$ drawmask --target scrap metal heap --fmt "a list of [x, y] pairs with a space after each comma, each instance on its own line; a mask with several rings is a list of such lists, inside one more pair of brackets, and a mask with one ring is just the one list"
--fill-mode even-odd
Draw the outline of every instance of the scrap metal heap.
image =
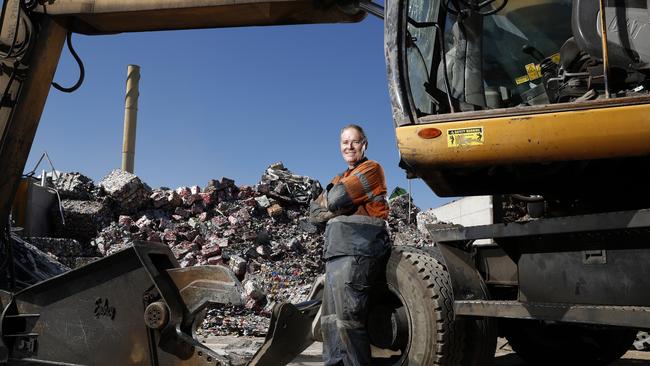
[[[133, 174], [119, 170], [113, 171], [96, 185], [88, 178], [78, 173], [62, 173], [59, 179], [49, 181], [59, 192], [63, 209], [63, 221], [58, 207], [51, 209], [51, 220], [55, 223], [53, 237], [43, 238], [22, 238], [72, 269], [124, 249], [136, 241], [157, 242], [167, 244], [182, 267], [218, 264], [228, 266], [242, 283], [246, 301], [244, 306], [218, 306], [209, 309], [200, 333], [214, 335], [247, 335], [262, 336], [266, 334], [273, 305], [278, 302], [298, 303], [306, 300], [315, 279], [325, 271], [322, 256], [323, 240], [322, 229], [309, 222], [308, 203], [323, 191], [318, 180], [294, 174], [278, 162], [267, 168], [256, 186], [237, 186], [233, 179], [210, 180], [204, 188], [198, 186], [152, 189]], [[435, 218], [415, 207], [406, 191], [390, 199], [391, 211], [389, 223], [395, 244], [429, 245], [431, 241], [423, 228], [419, 231], [416, 222], [433, 222]]]

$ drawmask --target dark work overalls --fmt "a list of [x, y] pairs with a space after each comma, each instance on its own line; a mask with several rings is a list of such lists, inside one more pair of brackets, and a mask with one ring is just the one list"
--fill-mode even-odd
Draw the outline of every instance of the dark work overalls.
[[[370, 287], [384, 271], [383, 266], [390, 247], [385, 218], [389, 212], [385, 197], [385, 182], [381, 168], [377, 163], [365, 159], [352, 170], [334, 178], [327, 192], [327, 212], [332, 213], [351, 208], [354, 213], [349, 215], [338, 215], [327, 222], [325, 237], [326, 278], [321, 313], [321, 331], [323, 338], [323, 353], [324, 365], [371, 366], [370, 346], [366, 325]], [[312, 219], [320, 209], [312, 204]]]

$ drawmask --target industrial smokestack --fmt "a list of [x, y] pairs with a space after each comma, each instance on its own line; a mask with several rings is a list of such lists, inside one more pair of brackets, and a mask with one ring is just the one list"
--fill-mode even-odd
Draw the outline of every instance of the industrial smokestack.
[[138, 65], [128, 65], [128, 69], [126, 87], [125, 105], [124, 126], [123, 138], [122, 159], [122, 170], [127, 172], [134, 173], [134, 163], [135, 149], [137, 118], [137, 112], [139, 92], [140, 68]]

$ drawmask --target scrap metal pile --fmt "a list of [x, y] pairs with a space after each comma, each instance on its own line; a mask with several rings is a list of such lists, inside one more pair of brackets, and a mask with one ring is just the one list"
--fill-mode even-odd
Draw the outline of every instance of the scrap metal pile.
[[[134, 175], [120, 170], [113, 171], [96, 185], [89, 179], [78, 173], [63, 173], [59, 179], [50, 182], [59, 192], [63, 209], [63, 221], [58, 207], [52, 210], [51, 219], [55, 222], [53, 238], [24, 238], [71, 268], [123, 249], [136, 240], [162, 243], [168, 245], [181, 266], [216, 264], [228, 266], [242, 282], [245, 293], [245, 305], [241, 307], [222, 306], [209, 309], [203, 327], [204, 334], [225, 335], [265, 335], [273, 303], [286, 301], [296, 303], [306, 300], [313, 282], [324, 270], [322, 229], [309, 222], [308, 203], [322, 192], [322, 188], [317, 180], [294, 174], [279, 162], [268, 167], [256, 186], [237, 186], [232, 179], [211, 180], [205, 187], [193, 186], [174, 189], [162, 188], [152, 189]], [[391, 198], [391, 235], [396, 244], [427, 244], [430, 240], [416, 227], [416, 219], [430, 222], [436, 219], [416, 209], [407, 193], [403, 192]]]

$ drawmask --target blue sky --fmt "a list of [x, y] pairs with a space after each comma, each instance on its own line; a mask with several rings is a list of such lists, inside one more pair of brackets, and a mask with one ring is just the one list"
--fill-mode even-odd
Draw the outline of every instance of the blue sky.
[[[382, 164], [386, 172], [389, 191], [396, 186], [408, 187], [405, 174], [398, 166], [398, 157], [387, 89], [383, 44], [383, 21], [371, 16], [360, 23], [156, 32], [102, 36], [73, 35], [73, 43], [86, 66], [86, 78], [81, 88], [72, 94], [51, 90], [26, 168], [30, 171], [42, 153], [47, 150], [57, 170], [78, 171], [98, 181], [113, 169], [120, 168], [124, 109], [125, 81], [128, 63], [141, 65], [141, 74], [135, 166], [135, 173], [152, 187], [192, 185], [204, 186], [212, 178], [230, 177], [240, 184], [256, 184], [268, 164], [281, 161], [294, 173], [313, 177], [325, 184], [346, 167], [338, 150], [338, 130], [347, 123], [359, 123], [366, 129], [369, 139], [368, 156]], [[79, 71], [69, 52], [64, 48], [55, 79], [62, 86], [71, 86], [76, 80]], [[436, 197], [419, 179], [412, 182], [414, 201], [422, 208], [434, 207], [449, 200]]]

